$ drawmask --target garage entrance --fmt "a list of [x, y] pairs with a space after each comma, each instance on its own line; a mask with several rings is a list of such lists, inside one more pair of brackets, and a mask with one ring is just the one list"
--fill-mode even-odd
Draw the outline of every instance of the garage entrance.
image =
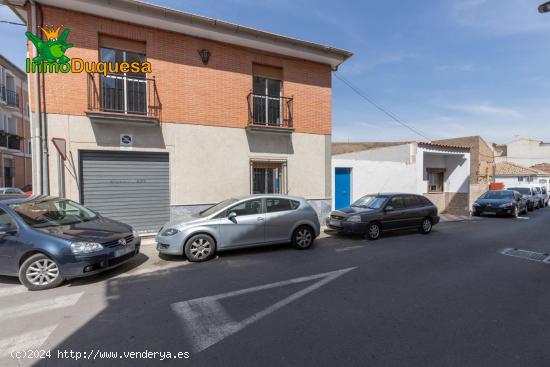
[[81, 203], [107, 217], [129, 224], [141, 233], [148, 233], [157, 232], [162, 225], [170, 219], [169, 164], [169, 157], [167, 153], [153, 153], [106, 151], [80, 151], [80, 195]]

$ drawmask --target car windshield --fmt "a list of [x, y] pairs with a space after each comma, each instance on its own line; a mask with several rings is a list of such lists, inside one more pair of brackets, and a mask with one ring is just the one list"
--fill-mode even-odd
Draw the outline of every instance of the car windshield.
[[25, 222], [32, 227], [37, 228], [61, 226], [84, 222], [97, 218], [96, 214], [90, 210], [70, 200], [53, 198], [45, 200], [24, 202], [9, 205]]
[[484, 199], [512, 199], [514, 196], [513, 192], [509, 191], [488, 191], [481, 197]]
[[520, 194], [529, 195], [531, 194], [531, 192], [529, 188], [510, 188], [510, 190], [516, 191], [522, 193]]
[[350, 205], [353, 207], [357, 207], [373, 209], [378, 209], [382, 207], [389, 197], [385, 196], [364, 196], [356, 201], [352, 204]]
[[199, 217], [206, 217], [211, 215], [234, 203], [238, 201], [238, 199], [232, 198], [221, 202], [199, 213], [198, 214]]

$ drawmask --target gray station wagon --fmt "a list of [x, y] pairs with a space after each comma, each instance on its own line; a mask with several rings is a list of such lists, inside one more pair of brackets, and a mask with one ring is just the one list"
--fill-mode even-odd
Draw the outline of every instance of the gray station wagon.
[[320, 225], [316, 212], [304, 198], [276, 195], [260, 195], [228, 199], [186, 219], [167, 223], [159, 231], [156, 238], [159, 253], [175, 255], [185, 255], [191, 261], [204, 261], [213, 257], [216, 251], [269, 244], [290, 243], [298, 249], [307, 249], [312, 245], [314, 240], [320, 233]]

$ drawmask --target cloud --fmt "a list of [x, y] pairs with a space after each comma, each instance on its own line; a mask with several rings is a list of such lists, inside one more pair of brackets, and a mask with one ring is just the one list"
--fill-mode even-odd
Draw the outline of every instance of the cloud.
[[520, 112], [516, 110], [511, 108], [495, 106], [487, 103], [481, 104], [473, 104], [451, 105], [445, 106], [449, 109], [459, 111], [467, 114], [480, 116], [504, 118], [510, 118], [517, 119], [524, 118], [524, 115]]

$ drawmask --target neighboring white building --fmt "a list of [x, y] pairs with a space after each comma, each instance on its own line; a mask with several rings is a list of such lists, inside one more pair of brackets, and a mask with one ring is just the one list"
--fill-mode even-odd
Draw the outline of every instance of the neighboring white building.
[[525, 167], [520, 165], [509, 162], [498, 162], [496, 165], [496, 182], [504, 184], [506, 189], [508, 187], [528, 185], [539, 186], [544, 186], [548, 189], [550, 189], [550, 173], [545, 172], [534, 168]]
[[470, 148], [464, 146], [417, 142], [407, 142], [403, 143], [389, 143], [387, 147], [374, 146], [370, 143], [360, 144], [349, 144], [350, 149], [345, 149], [346, 143], [335, 143], [339, 148], [334, 150], [332, 160], [332, 169], [334, 174], [333, 195], [333, 208], [339, 208], [344, 207], [364, 195], [381, 192], [400, 192], [420, 194], [426, 196], [436, 204], [441, 212], [446, 212], [460, 214], [469, 213], [469, 203]]
[[538, 164], [550, 162], [550, 143], [546, 143], [539, 140], [525, 139], [520, 139], [510, 143], [501, 145], [495, 145], [495, 162], [511, 162], [522, 166], [529, 167]]

